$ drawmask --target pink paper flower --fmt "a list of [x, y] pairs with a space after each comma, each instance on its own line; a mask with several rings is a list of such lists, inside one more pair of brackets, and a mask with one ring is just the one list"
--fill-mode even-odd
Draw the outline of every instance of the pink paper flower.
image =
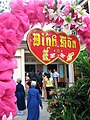
[[89, 40], [89, 44], [86, 44], [86, 47], [89, 53], [90, 53], [90, 38]]
[[8, 116], [9, 118], [10, 112], [12, 112], [13, 116], [13, 118], [16, 114], [17, 108], [15, 104], [16, 100], [15, 94], [14, 93], [16, 89], [16, 85], [14, 81], [12, 80], [11, 80], [7, 82], [1, 82], [0, 80], [0, 120], [1, 120], [3, 115], [5, 114], [7, 118]]
[[9, 30], [10, 29], [14, 30], [15, 32], [17, 30], [19, 26], [19, 22], [17, 18], [12, 14], [7, 12], [0, 14], [0, 24], [1, 22], [0, 26], [3, 30], [4, 28]]

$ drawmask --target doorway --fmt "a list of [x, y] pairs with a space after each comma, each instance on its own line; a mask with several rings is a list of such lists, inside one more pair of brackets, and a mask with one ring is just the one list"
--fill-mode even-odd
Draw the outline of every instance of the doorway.
[[35, 73], [36, 71], [36, 69], [35, 64], [30, 65], [30, 64], [26, 65], [25, 66], [25, 72], [31, 72], [33, 70]]
[[51, 70], [53, 73], [53, 69], [56, 69], [57, 72], [57, 64], [49, 64], [47, 67], [47, 69]]

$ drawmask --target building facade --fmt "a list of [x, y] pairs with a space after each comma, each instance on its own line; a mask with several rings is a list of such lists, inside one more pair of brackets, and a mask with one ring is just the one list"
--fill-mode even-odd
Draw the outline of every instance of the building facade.
[[60, 60], [58, 59], [56, 60], [52, 63], [48, 65], [45, 65], [43, 64], [34, 57], [31, 53], [28, 48], [27, 43], [26, 41], [22, 41], [21, 45], [19, 46], [15, 55], [16, 60], [17, 58], [18, 68], [14, 70], [13, 79], [16, 81], [17, 78], [22, 78], [23, 84], [24, 86], [25, 84], [25, 73], [28, 72], [28, 73], [32, 71], [33, 70], [36, 74], [37, 72], [38, 71], [43, 72], [47, 72], [49, 68], [50, 69], [53, 71], [53, 69], [56, 69], [60, 75], [59, 77], [59, 81], [57, 82], [61, 83], [65, 83], [69, 82], [68, 79], [69, 75], [68, 74], [68, 65], [64, 63]]

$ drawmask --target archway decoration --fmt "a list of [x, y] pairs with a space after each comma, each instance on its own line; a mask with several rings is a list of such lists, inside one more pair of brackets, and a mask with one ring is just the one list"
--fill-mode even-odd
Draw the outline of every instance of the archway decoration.
[[17, 111], [15, 103], [16, 101], [15, 95], [14, 94], [16, 86], [15, 83], [12, 78], [13, 72], [13, 70], [17, 67], [17, 63], [14, 57], [15, 54], [18, 46], [19, 46], [24, 36], [24, 34], [36, 24], [39, 23], [40, 23], [42, 27], [45, 23], [46, 24], [52, 23], [54, 27], [55, 26], [61, 26], [64, 28], [72, 29], [73, 28], [76, 30], [80, 38], [81, 42], [83, 42], [88, 50], [89, 54], [90, 52], [90, 18], [89, 14], [86, 13], [84, 9], [83, 11], [80, 5], [76, 6], [74, 3], [70, 3], [66, 2], [65, 4], [60, 0], [36, 0], [38, 1], [32, 0], [28, 0], [28, 2], [25, 2], [25, 0], [11, 0], [10, 4], [10, 8], [11, 8], [10, 12], [4, 12], [0, 14], [0, 62], [1, 60], [0, 65], [0, 120], [1, 120], [4, 114], [5, 114], [8, 119], [9, 116], [11, 112], [14, 118], [15, 114], [16, 116], [16, 111]]

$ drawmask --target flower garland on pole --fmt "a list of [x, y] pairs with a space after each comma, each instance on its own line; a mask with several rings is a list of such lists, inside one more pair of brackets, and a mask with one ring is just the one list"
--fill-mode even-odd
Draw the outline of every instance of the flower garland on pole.
[[11, 8], [10, 12], [4, 12], [0, 14], [0, 62], [1, 60], [0, 67], [0, 120], [9, 120], [9, 118], [12, 119], [10, 116], [12, 112], [12, 116], [13, 118], [16, 114], [17, 109], [15, 104], [16, 100], [14, 93], [16, 88], [16, 86], [14, 81], [12, 78], [14, 69], [17, 68], [17, 63], [14, 57], [15, 53], [23, 38], [25, 33], [35, 25], [39, 23], [43, 26], [45, 25], [43, 24], [47, 24], [51, 23], [54, 26], [59, 26], [63, 28], [67, 28], [71, 29], [74, 28], [77, 32], [80, 38], [81, 42], [83, 42], [88, 50], [89, 54], [90, 52], [90, 17], [88, 13], [86, 13], [86, 11], [82, 9], [80, 5], [77, 5], [76, 7], [75, 3], [70, 2], [72, 3], [66, 2], [65, 4], [60, 0], [36, 0], [38, 1], [32, 0], [28, 0], [28, 2], [25, 0], [11, 0], [10, 4], [10, 8]]

